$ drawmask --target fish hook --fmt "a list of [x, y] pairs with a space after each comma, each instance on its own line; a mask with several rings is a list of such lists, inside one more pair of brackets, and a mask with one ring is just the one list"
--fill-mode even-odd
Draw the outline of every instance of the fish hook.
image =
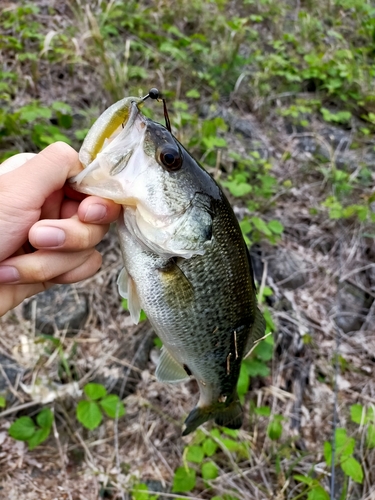
[[168, 112], [166, 103], [166, 99], [162, 98], [161, 94], [158, 89], [154, 88], [151, 88], [146, 96], [142, 98], [142, 102], [149, 98], [160, 101], [160, 99], [162, 100], [163, 104], [164, 115], [165, 121], [165, 125], [168, 131], [171, 132], [171, 126]]

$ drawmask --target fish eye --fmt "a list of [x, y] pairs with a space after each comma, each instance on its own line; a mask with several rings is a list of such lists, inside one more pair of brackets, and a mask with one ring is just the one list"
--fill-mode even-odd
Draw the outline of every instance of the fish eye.
[[162, 148], [159, 154], [160, 162], [163, 167], [164, 168], [169, 171], [176, 171], [180, 169], [182, 165], [183, 158], [180, 150], [176, 147], [170, 146]]

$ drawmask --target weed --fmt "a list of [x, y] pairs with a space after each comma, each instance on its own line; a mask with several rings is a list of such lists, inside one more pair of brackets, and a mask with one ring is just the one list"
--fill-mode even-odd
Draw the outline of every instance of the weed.
[[40, 444], [44, 442], [49, 436], [53, 422], [53, 413], [49, 408], [45, 408], [39, 412], [36, 417], [36, 422], [28, 416], [23, 416], [14, 421], [9, 430], [9, 435], [17, 440], [26, 441], [30, 450], [32, 450]]
[[76, 409], [76, 416], [78, 421], [85, 427], [90, 430], [97, 428], [101, 424], [103, 417], [103, 412], [110, 418], [114, 419], [125, 415], [125, 409], [123, 404], [117, 395], [112, 394], [108, 394], [104, 386], [100, 384], [90, 383], [84, 386], [84, 392], [87, 398], [79, 402]]

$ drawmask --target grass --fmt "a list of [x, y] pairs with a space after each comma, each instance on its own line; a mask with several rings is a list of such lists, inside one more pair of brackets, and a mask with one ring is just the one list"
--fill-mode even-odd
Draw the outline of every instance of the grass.
[[[373, 308], [364, 316], [360, 330], [350, 334], [337, 330], [335, 318], [347, 312], [343, 286], [355, 287], [371, 307], [374, 296], [374, 280], [371, 270], [374, 255], [375, 83], [375, 9], [369, 0], [295, 1], [248, 0], [244, 2], [210, 1], [107, 2], [71, 0], [57, 6], [25, 1], [7, 4], [0, 15], [0, 155], [2, 159], [21, 151], [36, 151], [57, 140], [65, 140], [78, 149], [93, 119], [114, 101], [126, 95], [145, 95], [150, 87], [157, 86], [167, 98], [174, 133], [224, 187], [241, 218], [241, 226], [249, 244], [262, 245], [264, 263], [258, 279], [269, 330], [275, 332], [242, 368], [240, 383], [247, 416], [243, 431], [232, 434], [209, 425], [183, 441], [179, 436], [179, 428], [195, 397], [194, 386], [163, 386], [154, 381], [152, 361], [143, 372], [135, 393], [125, 398], [126, 415], [117, 422], [106, 421], [90, 432], [78, 426], [73, 400], [53, 403], [55, 436], [40, 446], [40, 459], [30, 451], [25, 456], [38, 461], [41, 471], [58, 462], [66, 493], [73, 499], [80, 487], [88, 497], [152, 499], [150, 480], [158, 481], [177, 498], [213, 498], [222, 500], [267, 498], [316, 500], [329, 498], [331, 463], [336, 463], [336, 480], [332, 486], [342, 498], [370, 499], [375, 495], [373, 397]], [[97, 277], [77, 286], [78, 293], [89, 291], [92, 315], [75, 340], [59, 332], [64, 360], [36, 336], [32, 322], [25, 321], [18, 310], [1, 319], [0, 346], [37, 377], [58, 379], [68, 360], [75, 365], [75, 379], [82, 387], [99, 373], [135, 362], [129, 353], [139, 332], [126, 322], [114, 284], [121, 260], [113, 234], [102, 247], [105, 265]], [[296, 291], [274, 281], [270, 268], [276, 246], [303, 260], [306, 270], [305, 284]], [[15, 442], [5, 437], [2, 445], [9, 457], [3, 468], [12, 479], [13, 469], [29, 478], [31, 461], [18, 466]], [[338, 431], [332, 432], [335, 380], [338, 380]], [[162, 122], [162, 109], [151, 104], [147, 112]], [[47, 490], [46, 475], [37, 479], [38, 487]], [[249, 126], [245, 135], [239, 133], [241, 118]], [[334, 358], [337, 333], [340, 337], [339, 357]], [[328, 446], [332, 441], [337, 448], [336, 460]], [[26, 401], [24, 393], [18, 390], [19, 405]], [[8, 490], [13, 481], [0, 476]], [[33, 349], [19, 349], [20, 339]], [[129, 352], [115, 354], [126, 343]], [[0, 433], [10, 425], [6, 415]], [[71, 463], [80, 472], [78, 477], [71, 470]]]

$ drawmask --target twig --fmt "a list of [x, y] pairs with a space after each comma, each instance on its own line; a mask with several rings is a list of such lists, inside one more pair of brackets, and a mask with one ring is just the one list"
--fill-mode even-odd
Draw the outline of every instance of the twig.
[[7, 415], [18, 412], [18, 411], [34, 406], [41, 404], [39, 403], [41, 402], [31, 401], [26, 403], [7, 409], [0, 413], [0, 418], [4, 417]]
[[[65, 491], [67, 494], [69, 498], [69, 500], [73, 500], [68, 484], [64, 455], [61, 444], [58, 431], [57, 428], [55, 418], [53, 418], [52, 425], [54, 437], [56, 442], [60, 457], [61, 463], [61, 469], [64, 479], [65, 487]], [[51, 409], [53, 414], [54, 416], [55, 414], [55, 409], [53, 405]]]
[[[332, 434], [332, 438], [331, 442], [332, 450], [331, 474], [330, 483], [330, 500], [335, 500], [335, 467], [336, 443], [335, 436], [338, 418], [338, 378], [340, 371], [339, 361], [340, 337], [339, 327], [335, 321], [335, 348], [334, 357], [335, 355], [334, 364], [334, 406], [333, 411]], [[342, 286], [340, 277], [343, 267], [343, 254], [342, 235], [339, 240], [339, 279], [336, 298], [338, 315], [341, 310], [341, 294]], [[341, 233], [344, 234], [344, 229]]]

